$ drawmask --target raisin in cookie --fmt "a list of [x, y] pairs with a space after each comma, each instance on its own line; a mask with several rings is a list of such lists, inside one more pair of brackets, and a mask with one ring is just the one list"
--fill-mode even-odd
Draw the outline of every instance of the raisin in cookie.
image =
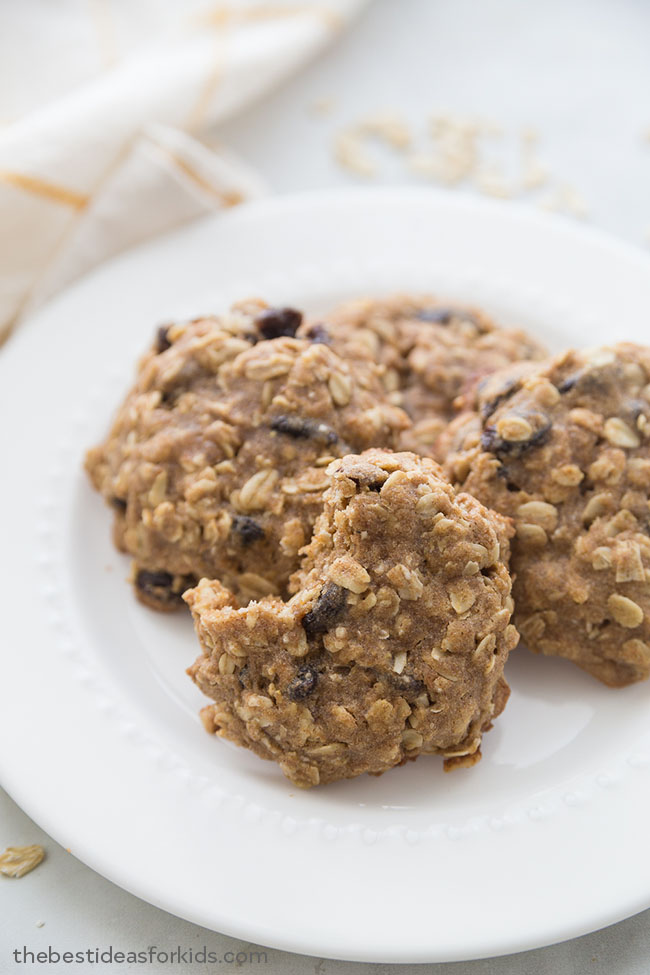
[[511, 579], [507, 570], [509, 524], [466, 493], [457, 496], [435, 462], [410, 454], [371, 450], [332, 462], [322, 514], [295, 580], [296, 593], [287, 603], [270, 596], [241, 609], [220, 583], [204, 579], [184, 597], [191, 607], [203, 653], [188, 672], [213, 703], [201, 712], [207, 729], [276, 762], [293, 782], [305, 787], [370, 772], [377, 774], [424, 753], [444, 755], [446, 767], [474, 764], [480, 756], [481, 736], [505, 705], [509, 690], [502, 674], [506, 658], [519, 637], [511, 622]]
[[364, 299], [348, 302], [332, 312], [324, 321], [303, 326], [306, 334], [314, 335], [318, 341], [328, 341], [347, 358], [365, 360], [370, 356], [384, 367], [383, 382], [392, 402], [404, 408], [414, 422], [402, 438], [403, 447], [421, 453], [437, 453], [434, 446], [439, 435], [481, 378], [517, 360], [541, 359], [547, 352], [523, 331], [498, 328], [486, 315], [473, 308], [443, 304], [430, 297], [396, 296], [381, 300]]
[[134, 582], [139, 598], [157, 608], [170, 609], [182, 604], [180, 594], [202, 576], [221, 579], [242, 601], [267, 594], [284, 593], [291, 573], [298, 567], [298, 550], [310, 540], [313, 522], [321, 510], [327, 465], [336, 457], [374, 445], [394, 446], [398, 435], [410, 423], [404, 413], [387, 401], [374, 363], [357, 359], [352, 370], [328, 345], [295, 336], [302, 315], [290, 309], [272, 309], [257, 301], [237, 305], [226, 315], [160, 329], [154, 346], [141, 362], [135, 384], [119, 411], [106, 441], [88, 453], [86, 467], [94, 485], [115, 509], [115, 543], [134, 557]]
[[650, 350], [630, 343], [593, 351], [571, 351], [528, 369], [508, 370], [491, 377], [479, 394], [479, 411], [456, 419], [446, 435], [447, 469], [453, 481], [491, 507], [516, 520], [512, 562], [515, 578], [516, 622], [528, 646], [536, 652], [568, 658], [610, 686], [621, 686], [650, 677]]

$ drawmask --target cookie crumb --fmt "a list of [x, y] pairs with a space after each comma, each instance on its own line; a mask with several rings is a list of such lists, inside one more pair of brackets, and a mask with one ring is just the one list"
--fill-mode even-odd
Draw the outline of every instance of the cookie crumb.
[[44, 858], [45, 852], [42, 846], [34, 844], [20, 847], [9, 846], [0, 857], [0, 874], [8, 877], [19, 878], [24, 876], [38, 866]]

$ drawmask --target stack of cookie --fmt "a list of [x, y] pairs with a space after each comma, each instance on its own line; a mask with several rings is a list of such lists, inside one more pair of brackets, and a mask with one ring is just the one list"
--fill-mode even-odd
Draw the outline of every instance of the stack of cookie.
[[521, 632], [530, 650], [569, 658], [609, 685], [620, 686], [650, 675], [650, 350], [627, 344], [587, 353], [570, 352], [549, 360], [544, 349], [523, 332], [501, 329], [476, 310], [444, 305], [429, 298], [351, 301], [322, 320], [304, 321], [300, 312], [255, 301], [239, 302], [226, 315], [161, 327], [105, 442], [88, 453], [86, 470], [115, 512], [115, 544], [134, 558], [132, 581], [138, 598], [157, 610], [190, 604], [203, 653], [188, 672], [212, 702], [202, 713], [206, 728], [275, 761], [302, 787], [385, 770], [425, 753], [442, 755], [447, 769], [479, 759], [481, 736], [508, 700], [503, 667]]

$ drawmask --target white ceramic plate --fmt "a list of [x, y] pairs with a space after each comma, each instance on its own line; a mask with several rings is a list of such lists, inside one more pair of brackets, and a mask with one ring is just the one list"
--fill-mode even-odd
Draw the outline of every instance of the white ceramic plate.
[[196, 716], [202, 698], [183, 672], [197, 651], [189, 616], [161, 617], [137, 605], [125, 581], [127, 562], [110, 547], [109, 514], [81, 474], [82, 452], [101, 437], [155, 325], [175, 315], [219, 310], [234, 298], [256, 294], [315, 310], [349, 295], [415, 289], [479, 303], [506, 323], [521, 323], [555, 347], [625, 338], [648, 341], [650, 317], [650, 264], [643, 255], [598, 235], [515, 208], [431, 192], [382, 190], [312, 194], [258, 203], [198, 224], [128, 254], [90, 275], [21, 328], [0, 355], [2, 486], [0, 779], [31, 816], [82, 860], [120, 885], [169, 911], [223, 932], [293, 951], [358, 960], [406, 962], [465, 959], [520, 950], [575, 936], [650, 906], [650, 734], [648, 685], [610, 691], [568, 664], [517, 651], [507, 669], [514, 694], [486, 741], [479, 767], [444, 776], [438, 760], [429, 757], [379, 778], [366, 777], [303, 793], [291, 786], [273, 765], [204, 734]]

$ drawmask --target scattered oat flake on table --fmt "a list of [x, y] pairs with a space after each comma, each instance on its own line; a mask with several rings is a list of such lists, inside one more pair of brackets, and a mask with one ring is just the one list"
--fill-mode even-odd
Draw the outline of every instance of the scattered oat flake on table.
[[30, 872], [41, 863], [45, 855], [44, 848], [36, 844], [20, 847], [8, 847], [0, 857], [0, 874], [9, 877], [19, 878]]
[[404, 119], [392, 112], [385, 112], [362, 118], [359, 124], [360, 131], [368, 135], [381, 139], [394, 148], [403, 150], [409, 147], [411, 143], [411, 135], [408, 124]]
[[45, 922], [41, 920], [37, 921], [35, 926], [38, 928], [41, 928], [45, 926]]
[[[430, 131], [443, 174], [442, 181], [450, 185], [471, 177], [475, 172], [481, 160], [479, 141], [481, 135], [487, 132], [487, 124], [444, 115], [433, 116], [430, 122]], [[491, 130], [489, 134], [497, 134]]]
[[538, 134], [531, 129], [524, 129], [521, 134], [522, 185], [525, 190], [536, 189], [548, 182], [549, 174], [547, 167], [543, 165], [537, 156], [536, 149], [539, 139]]
[[[531, 199], [537, 190], [546, 186], [548, 193], [535, 201], [542, 208], [584, 219], [589, 216], [589, 207], [577, 190], [568, 184], [559, 184], [539, 155], [541, 139], [539, 131], [529, 126], [510, 134], [492, 120], [438, 112], [427, 119], [428, 143], [423, 145], [405, 118], [395, 111], [384, 110], [367, 115], [339, 131], [334, 140], [334, 156], [339, 165], [357, 175], [369, 178], [377, 177], [378, 164], [368, 152], [369, 140], [379, 140], [403, 155], [404, 164], [410, 172], [426, 180], [450, 187], [472, 184], [483, 195], [506, 199], [518, 197]], [[519, 144], [519, 170], [516, 177], [506, 176], [505, 161], [493, 160], [495, 150], [510, 157], [511, 134]]]
[[475, 185], [481, 192], [487, 195], [499, 198], [510, 198], [514, 195], [512, 189], [508, 184], [503, 174], [494, 168], [486, 168], [477, 172], [475, 176]]
[[548, 182], [549, 174], [549, 170], [535, 159], [530, 158], [525, 160], [524, 165], [522, 179], [522, 186], [526, 189], [536, 189], [542, 186]]
[[560, 212], [562, 208], [560, 197], [557, 190], [555, 190], [542, 197], [538, 202], [539, 207], [545, 210], [556, 212]]
[[586, 203], [576, 190], [569, 186], [565, 185], [556, 188], [549, 194], [540, 200], [539, 205], [544, 209], [555, 212], [569, 214], [581, 219], [586, 218], [589, 214], [589, 209]]
[[452, 186], [462, 181], [467, 175], [467, 168], [463, 160], [456, 157], [449, 156], [445, 157], [431, 154], [418, 153], [410, 156], [408, 162], [409, 167], [415, 174]]
[[538, 130], [530, 127], [525, 127], [521, 132], [521, 136], [522, 140], [526, 145], [531, 146], [536, 145], [539, 141], [539, 134]]
[[564, 186], [562, 189], [565, 205], [568, 211], [579, 218], [583, 218], [588, 216], [589, 210], [587, 204], [580, 194], [572, 186]]
[[375, 167], [365, 152], [361, 135], [358, 126], [339, 132], [335, 138], [334, 147], [334, 152], [336, 160], [341, 166], [359, 175], [369, 178], [375, 176]]

